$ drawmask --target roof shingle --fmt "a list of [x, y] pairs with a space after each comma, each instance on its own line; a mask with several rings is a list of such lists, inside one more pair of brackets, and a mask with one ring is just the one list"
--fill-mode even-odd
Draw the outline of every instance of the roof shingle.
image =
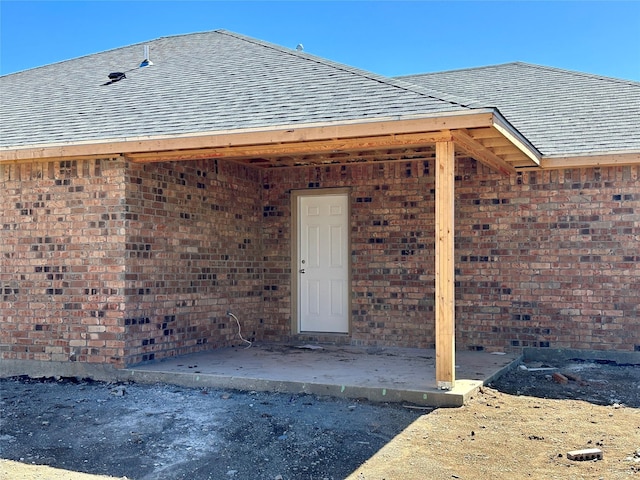
[[499, 65], [444, 72], [399, 77], [400, 79], [436, 90], [444, 90], [458, 96], [469, 97], [486, 107], [495, 107], [545, 156], [564, 156], [611, 152], [640, 151], [640, 83], [518, 62]]
[[[516, 62], [500, 65], [437, 73], [387, 78], [307, 54], [221, 30], [166, 37], [0, 77], [0, 148], [7, 149], [48, 145], [100, 142], [300, 125], [402, 118], [418, 115], [454, 114], [476, 108], [495, 108], [545, 156], [565, 156], [640, 151], [640, 83]], [[143, 45], [149, 45], [153, 66], [138, 68], [143, 58]], [[127, 78], [104, 86], [109, 72], [124, 71]]]
[[[365, 72], [300, 52], [283, 48], [224, 31], [215, 31], [163, 38], [0, 77], [0, 111], [2, 115], [0, 130], [0, 146], [5, 147], [107, 140], [302, 124], [378, 118], [393, 118], [410, 115], [467, 110], [449, 98], [437, 98], [426, 88]], [[108, 73], [117, 71], [125, 72], [127, 78], [105, 86]], [[152, 66], [137, 68], [143, 58], [143, 45], [149, 45]]]

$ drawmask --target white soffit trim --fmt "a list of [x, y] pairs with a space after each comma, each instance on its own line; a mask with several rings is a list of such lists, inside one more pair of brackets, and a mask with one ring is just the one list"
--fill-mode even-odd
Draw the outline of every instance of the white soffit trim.
[[493, 126], [506, 138], [515, 146], [535, 163], [539, 165], [542, 157], [541, 153], [516, 129], [496, 110], [495, 113], [494, 124]]

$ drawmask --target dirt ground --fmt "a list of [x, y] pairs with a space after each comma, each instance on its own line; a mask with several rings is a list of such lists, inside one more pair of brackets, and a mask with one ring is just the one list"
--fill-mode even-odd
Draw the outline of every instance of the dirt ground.
[[[440, 409], [421, 417], [351, 475], [348, 480], [395, 480], [423, 478], [433, 480], [468, 479], [602, 479], [610, 480], [640, 478], [640, 366], [621, 366], [569, 361], [557, 370], [547, 371], [515, 370], [486, 387], [466, 405], [458, 409]], [[602, 450], [603, 460], [573, 461], [567, 458], [568, 451], [596, 448]], [[561, 385], [548, 377], [557, 371], [575, 379]], [[535, 364], [532, 368], [545, 368]]]
[[[166, 385], [111, 384], [63, 379], [36, 380], [23, 378], [0, 380], [0, 470], [0, 480], [33, 479], [94, 480], [73, 471], [140, 479], [345, 479], [359, 480], [406, 479], [521, 479], [627, 479], [640, 477], [640, 365], [570, 361], [554, 365], [531, 364], [512, 370], [476, 395], [466, 406], [456, 409], [439, 409], [432, 412], [401, 405], [376, 404], [315, 396], [191, 389]], [[574, 461], [567, 459], [567, 451], [596, 447], [604, 453], [602, 461]], [[568, 383], [557, 383], [550, 377], [555, 373], [563, 373]]]

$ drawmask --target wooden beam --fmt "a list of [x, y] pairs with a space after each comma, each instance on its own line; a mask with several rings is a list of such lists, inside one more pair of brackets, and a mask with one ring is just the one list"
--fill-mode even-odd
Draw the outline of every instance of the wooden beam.
[[640, 152], [631, 152], [629, 153], [614, 153], [607, 155], [566, 156], [560, 157], [543, 157], [540, 164], [543, 169], [583, 168], [619, 166], [636, 165], [640, 165]]
[[435, 300], [436, 379], [438, 388], [447, 390], [451, 390], [455, 384], [455, 297], [454, 224], [454, 208], [455, 154], [453, 142], [438, 142], [436, 146], [435, 189], [435, 228], [436, 232], [435, 247], [436, 262], [435, 269]]
[[436, 131], [461, 128], [474, 128], [490, 126], [494, 120], [494, 112], [488, 109], [477, 109], [464, 111], [400, 119], [396, 118], [374, 119], [370, 121], [351, 121], [340, 123], [293, 125], [261, 128], [188, 133], [169, 136], [103, 139], [103, 140], [21, 147], [0, 147], [0, 162], [9, 162], [28, 159], [33, 160], [39, 159], [75, 157], [89, 155], [106, 155], [211, 148], [230, 146], [242, 146], [350, 138]]
[[505, 175], [509, 175], [515, 172], [515, 168], [496, 155], [490, 150], [483, 146], [466, 133], [462, 131], [452, 131], [453, 138], [457, 146], [478, 161], [499, 172]]
[[503, 137], [499, 137], [481, 138], [475, 135], [473, 130], [471, 130], [466, 132], [475, 140], [482, 144], [484, 147], [492, 149], [502, 147], [513, 147], [511, 143]]
[[492, 127], [487, 127], [485, 128], [481, 128], [473, 129], [468, 132], [474, 139], [478, 140], [493, 139], [497, 139], [504, 138], [499, 132]]
[[426, 161], [435, 159], [435, 145], [432, 151], [419, 152], [415, 150], [383, 152], [379, 151], [363, 152], [351, 152], [342, 157], [336, 157], [329, 155], [307, 155], [295, 157], [278, 157], [267, 159], [231, 159], [232, 162], [261, 168], [287, 168], [305, 166], [325, 166], [348, 165], [355, 165], [367, 163], [376, 163], [374, 164], [420, 161]]
[[[486, 145], [482, 145], [493, 153], [499, 157], [503, 160], [508, 162], [505, 157], [506, 155], [517, 156], [524, 159], [528, 159], [528, 157], [526, 156], [519, 150], [512, 145], [498, 146], [494, 146], [490, 147]], [[530, 163], [534, 163], [530, 161], [529, 158]]]
[[134, 162], [144, 163], [174, 161], [195, 160], [213, 158], [237, 159], [270, 158], [284, 156], [295, 156], [317, 154], [338, 153], [356, 151], [372, 151], [382, 149], [418, 147], [442, 141], [450, 141], [452, 137], [450, 132], [427, 132], [423, 133], [399, 134], [358, 138], [325, 140], [244, 146], [228, 146], [212, 148], [163, 152], [135, 153], [126, 154], [126, 158]]

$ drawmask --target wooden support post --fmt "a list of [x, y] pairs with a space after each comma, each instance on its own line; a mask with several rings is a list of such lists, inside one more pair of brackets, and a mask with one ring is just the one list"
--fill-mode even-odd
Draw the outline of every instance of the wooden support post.
[[435, 175], [436, 179], [435, 196], [435, 252], [436, 256], [435, 273], [435, 301], [436, 379], [438, 388], [446, 390], [453, 389], [455, 382], [455, 276], [454, 245], [454, 214], [455, 198], [454, 194], [455, 166], [454, 142], [436, 142], [436, 162]]

